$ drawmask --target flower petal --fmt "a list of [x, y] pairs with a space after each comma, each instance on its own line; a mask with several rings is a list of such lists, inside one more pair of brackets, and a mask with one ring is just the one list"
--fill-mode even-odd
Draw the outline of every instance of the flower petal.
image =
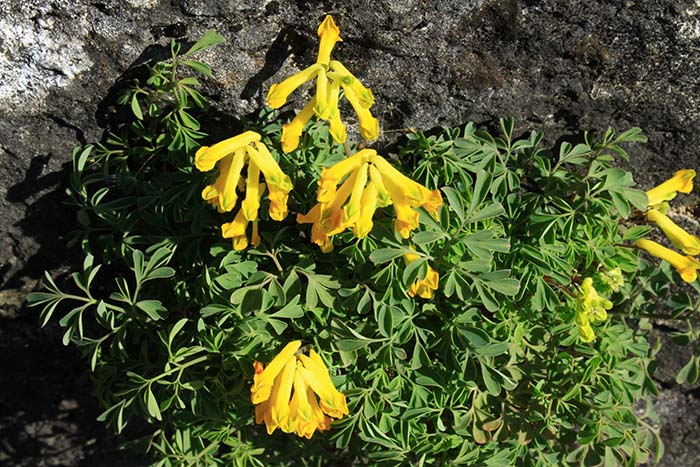
[[197, 151], [195, 157], [195, 165], [199, 171], [208, 171], [212, 169], [217, 162], [226, 156], [235, 152], [240, 148], [244, 147], [255, 141], [260, 141], [261, 135], [252, 131], [246, 131], [246, 132], [219, 142], [210, 147], [204, 146]]
[[261, 372], [258, 372], [259, 367], [256, 367], [256, 373], [254, 376], [254, 383], [251, 389], [251, 400], [255, 405], [269, 398], [273, 383], [275, 378], [285, 366], [289, 360], [294, 358], [295, 354], [301, 346], [301, 340], [296, 340], [287, 344]]
[[299, 140], [305, 126], [313, 115], [314, 113], [315, 99], [311, 99], [305, 106], [295, 117], [291, 122], [283, 126], [281, 139], [282, 149], [285, 153], [289, 153], [297, 148], [299, 144]]
[[647, 218], [658, 225], [667, 236], [674, 247], [680, 249], [685, 253], [689, 255], [695, 255], [700, 254], [700, 240], [696, 237], [688, 233], [676, 224], [669, 218], [657, 210], [652, 209], [647, 212]]
[[301, 85], [315, 78], [320, 70], [323, 69], [324, 65], [316, 63], [297, 73], [289, 77], [280, 83], [274, 84], [270, 87], [267, 96], [267, 102], [270, 107], [276, 109], [285, 104], [289, 95]]
[[342, 40], [339, 35], [340, 32], [331, 15], [327, 15], [324, 20], [319, 26], [317, 32], [320, 39], [320, 42], [317, 59], [317, 63], [328, 65], [331, 52], [336, 43]]

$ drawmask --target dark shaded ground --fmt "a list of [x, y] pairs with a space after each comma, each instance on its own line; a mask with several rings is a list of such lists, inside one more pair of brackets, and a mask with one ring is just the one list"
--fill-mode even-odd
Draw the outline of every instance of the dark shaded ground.
[[[374, 91], [384, 135], [376, 144], [378, 149], [391, 145], [405, 129], [460, 125], [470, 120], [493, 127], [501, 116], [514, 115], [518, 133], [532, 128], [545, 132], [549, 142], [579, 137], [582, 131], [640, 126], [651, 139], [646, 146], [634, 146], [629, 166], [642, 186], [650, 187], [682, 167], [700, 168], [700, 3], [696, 0], [622, 0], [591, 2], [579, 0], [464, 0], [351, 0], [341, 3], [324, 1], [132, 0], [94, 1], [4, 0], [0, 2], [0, 182], [0, 394], [0, 466], [139, 466], [140, 459], [118, 452], [116, 439], [93, 420], [101, 412], [92, 396], [87, 366], [74, 349], [61, 346], [61, 332], [54, 324], [39, 330], [37, 312], [21, 308], [26, 293], [36, 288], [44, 268], [55, 272], [75, 259], [65, 247], [65, 235], [75, 221], [65, 204], [64, 185], [72, 147], [96, 140], [116, 117], [115, 99], [122, 82], [140, 73], [138, 65], [162, 56], [171, 37], [197, 39], [205, 29], [214, 28], [226, 36], [227, 44], [199, 57], [214, 67], [215, 74], [205, 87], [217, 111], [238, 118], [259, 108], [268, 85], [315, 60], [316, 26], [325, 13], [333, 13], [344, 40], [337, 48], [337, 56]], [[668, 451], [663, 466], [700, 466], [700, 395], [697, 388], [678, 388], [673, 373], [686, 359], [682, 351], [669, 345], [659, 357], [657, 376], [662, 392], [656, 402]], [[11, 87], [25, 77], [32, 79], [23, 91]], [[686, 199], [697, 217], [698, 194]], [[229, 128], [218, 128], [210, 132], [226, 133]]]

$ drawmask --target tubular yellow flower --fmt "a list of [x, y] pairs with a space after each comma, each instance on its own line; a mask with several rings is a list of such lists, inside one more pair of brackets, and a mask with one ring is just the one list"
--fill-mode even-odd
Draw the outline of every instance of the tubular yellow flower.
[[296, 353], [301, 346], [301, 341], [297, 340], [289, 343], [282, 349], [266, 367], [259, 363], [255, 364], [254, 384], [251, 388], [251, 401], [255, 404], [265, 401], [270, 397], [274, 380], [283, 369], [289, 360], [293, 360]]
[[[310, 403], [309, 396], [306, 385], [299, 371], [296, 371], [294, 375], [294, 394], [292, 398], [291, 409], [291, 413], [292, 421], [299, 436], [303, 436], [310, 440], [318, 425], [318, 421]], [[297, 369], [302, 363], [296, 362]], [[314, 399], [312, 391], [312, 399]]]
[[409, 237], [411, 232], [419, 226], [419, 216], [418, 212], [411, 208], [411, 206], [407, 203], [401, 202], [394, 199], [393, 205], [396, 216], [394, 225], [395, 229], [400, 235], [401, 237], [405, 239]]
[[220, 164], [220, 172], [214, 184], [206, 186], [201, 193], [203, 199], [217, 207], [218, 212], [227, 212], [233, 209], [236, 203], [237, 199], [236, 189], [239, 183], [241, 176], [241, 171], [245, 163], [246, 157], [245, 147], [241, 147], [233, 153], [222, 158]]
[[324, 64], [316, 63], [286, 79], [282, 83], [273, 84], [270, 88], [267, 95], [267, 102], [269, 106], [275, 109], [279, 108], [285, 104], [288, 97], [291, 93], [303, 84], [314, 79], [318, 75], [319, 71], [324, 69]]
[[370, 158], [370, 162], [374, 164], [381, 175], [385, 186], [395, 204], [400, 200], [404, 200], [404, 202], [414, 208], [422, 206], [435, 218], [437, 218], [437, 212], [443, 201], [439, 190], [431, 190], [405, 176], [381, 156], [376, 155]]
[[248, 147], [248, 153], [250, 158], [255, 161], [256, 165], [260, 168], [265, 177], [266, 184], [270, 191], [277, 190], [288, 192], [293, 188], [291, 180], [281, 169], [265, 145], [260, 142], [254, 142], [255, 149]]
[[246, 229], [248, 222], [241, 208], [232, 222], [222, 224], [221, 229], [223, 238], [232, 238], [233, 248], [238, 251], [245, 249], [248, 244], [246, 233]]
[[318, 73], [316, 80], [316, 88], [314, 112], [319, 119], [328, 120], [330, 111], [328, 103], [328, 80], [325, 69], [321, 68]]
[[596, 321], [604, 321], [607, 317], [607, 311], [612, 307], [612, 303], [604, 297], [600, 296], [594, 287], [592, 278], [589, 277], [584, 279], [578, 291], [575, 301], [575, 321], [579, 332], [579, 336], [583, 342], [592, 342], [595, 338], [595, 334], [590, 324]]
[[592, 318], [592, 320], [602, 321], [607, 318], [607, 310], [612, 308], [612, 302], [605, 298], [599, 295], [593, 285], [593, 279], [589, 277], [583, 280], [576, 299], [577, 310], [579, 310]]
[[326, 203], [321, 203], [321, 212], [320, 221], [324, 226], [328, 235], [334, 235], [343, 231], [347, 226], [344, 224], [343, 205], [351, 194], [356, 180], [358, 177], [358, 172], [354, 171], [342, 184], [335, 194], [333, 199]]
[[674, 247], [680, 249], [685, 253], [689, 255], [696, 255], [700, 253], [700, 240], [696, 237], [688, 233], [676, 224], [665, 215], [654, 209], [647, 211], [647, 218], [659, 226], [669, 239]]
[[342, 144], [346, 141], [347, 135], [345, 126], [340, 118], [339, 110], [338, 106], [340, 85], [337, 81], [332, 81], [329, 87], [328, 108], [329, 131], [335, 142]]
[[646, 192], [648, 199], [647, 205], [654, 208], [660, 206], [663, 202], [671, 200], [676, 197], [677, 192], [688, 193], [692, 192], [693, 180], [696, 173], [692, 168], [676, 171], [673, 177], [654, 188]]
[[345, 226], [351, 226], [355, 224], [359, 218], [362, 206], [361, 203], [362, 196], [368, 179], [368, 163], [365, 163], [355, 171], [356, 175], [352, 188], [349, 201], [343, 208], [342, 224]]
[[684, 281], [691, 283], [697, 279], [697, 270], [700, 269], [700, 262], [694, 258], [687, 256], [683, 256], [678, 253], [650, 240], [642, 239], [635, 242], [636, 246], [646, 251], [650, 254], [668, 262], [678, 271]]
[[261, 137], [259, 134], [252, 131], [247, 131], [239, 135], [222, 141], [210, 147], [203, 146], [196, 152], [195, 159], [195, 165], [197, 169], [204, 172], [213, 169], [215, 165], [218, 161], [255, 141], [260, 141]]
[[288, 153], [294, 150], [298, 147], [301, 134], [305, 126], [313, 115], [314, 114], [315, 98], [307, 103], [300, 113], [296, 115], [294, 119], [289, 123], [284, 125], [282, 129], [282, 134], [281, 138], [282, 148], [285, 153]]
[[363, 192], [360, 203], [361, 205], [361, 210], [356, 223], [353, 226], [353, 230], [356, 237], [361, 239], [367, 236], [373, 227], [373, 223], [372, 219], [378, 203], [377, 195], [378, 191], [374, 182], [370, 180]]
[[369, 171], [370, 173], [370, 178], [372, 182], [375, 186], [377, 190], [377, 201], [379, 207], [384, 207], [392, 204], [391, 198], [384, 185], [382, 177], [380, 173], [374, 165], [370, 165]]
[[319, 26], [317, 32], [320, 39], [320, 43], [316, 63], [320, 63], [325, 65], [329, 65], [331, 51], [337, 42], [341, 41], [339, 28], [336, 25], [331, 15], [327, 15], [324, 20]]
[[311, 348], [309, 356], [301, 355], [298, 358], [304, 365], [297, 368], [305, 382], [319, 396], [321, 409], [330, 416], [336, 418], [341, 418], [349, 413], [344, 394], [340, 393], [333, 384], [327, 369], [319, 355]]
[[288, 433], [294, 431], [294, 427], [290, 423], [290, 402], [296, 369], [296, 360], [293, 356], [286, 363], [279, 377], [279, 381], [276, 381], [270, 396], [270, 411], [273, 424], [279, 426], [283, 431]]
[[576, 324], [579, 332], [579, 336], [582, 342], [587, 343], [593, 342], [595, 339], [595, 333], [591, 325], [589, 320], [589, 316], [583, 313], [576, 313]]
[[[434, 293], [439, 287], [439, 275], [433, 268], [428, 265], [427, 273], [424, 278], [415, 280], [408, 292], [409, 297], [414, 297], [417, 295], [422, 298], [431, 299]], [[404, 259], [407, 265], [418, 259], [418, 255], [414, 253], [405, 253]]]
[[354, 94], [357, 98], [360, 105], [368, 110], [374, 103], [374, 97], [370, 89], [365, 87], [356, 77], [349, 72], [341, 62], [333, 60], [330, 63], [330, 69], [332, 70], [329, 74], [330, 77], [341, 84], [345, 91], [347, 88], [351, 89]]
[[[294, 432], [301, 437], [311, 438], [314, 432], [330, 429], [331, 417], [340, 418], [349, 413], [344, 395], [337, 390], [331, 380], [327, 368], [320, 357], [314, 350], [310, 350], [310, 356], [297, 355], [300, 345], [300, 341], [294, 341], [285, 347], [266, 368], [260, 362], [254, 362], [255, 375], [251, 393], [251, 401], [256, 404], [255, 413], [256, 423], [264, 423], [269, 435], [279, 428], [288, 433]], [[316, 398], [317, 394], [320, 399], [320, 405]]]
[[380, 131], [378, 120], [374, 117], [372, 115], [369, 109], [363, 106], [359, 98], [351, 87], [344, 87], [345, 95], [346, 98], [350, 103], [357, 114], [360, 127], [360, 133], [363, 138], [369, 141], [377, 139]]
[[246, 182], [246, 196], [241, 205], [241, 209], [247, 221], [253, 221], [258, 219], [258, 209], [259, 211], [261, 193], [259, 193], [259, 180], [260, 170], [253, 160], [250, 160], [248, 166], [248, 176]]

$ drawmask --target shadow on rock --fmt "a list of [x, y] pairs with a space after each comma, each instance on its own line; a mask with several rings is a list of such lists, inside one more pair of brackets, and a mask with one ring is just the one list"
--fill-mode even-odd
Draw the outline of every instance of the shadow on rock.
[[[21, 286], [22, 278], [27, 277], [36, 279], [42, 276], [44, 270], [56, 268], [74, 259], [74, 253], [66, 247], [65, 236], [75, 226], [75, 214], [67, 204], [66, 185], [71, 164], [63, 163], [60, 171], [42, 174], [52, 156], [52, 154], [36, 156], [30, 160], [29, 166], [26, 170], [24, 179], [7, 190], [6, 199], [11, 203], [23, 203], [27, 205], [25, 217], [14, 226], [19, 227], [23, 237], [32, 239], [40, 248], [29, 256], [24, 264], [9, 277], [3, 279], [3, 287], [13, 288]], [[20, 248], [26, 242], [20, 241]], [[39, 198], [33, 199], [42, 192]]]

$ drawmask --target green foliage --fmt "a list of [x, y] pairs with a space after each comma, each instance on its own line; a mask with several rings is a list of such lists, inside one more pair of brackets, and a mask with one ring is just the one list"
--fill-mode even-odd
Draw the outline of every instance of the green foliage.
[[[615, 166], [616, 159], [628, 157], [622, 145], [646, 141], [639, 129], [586, 136], [584, 141], [547, 150], [539, 133], [515, 139], [513, 119], [503, 119], [495, 136], [470, 124], [433, 135], [412, 132], [399, 152], [402, 172], [442, 192], [445, 201], [437, 220], [421, 212], [421, 227], [409, 239], [420, 259], [406, 266], [403, 256], [410, 248], [394, 231], [389, 209], [378, 212], [371, 234], [360, 241], [341, 233], [335, 252], [324, 254], [308, 241], [308, 231], [290, 216], [281, 223], [260, 220], [261, 245], [239, 253], [220, 240], [219, 225], [231, 219], [216, 212], [199, 198], [207, 177], [193, 169], [192, 156], [205, 136], [197, 119], [208, 107], [194, 75], [181, 76], [183, 68], [209, 77], [211, 69], [189, 56], [220, 41], [220, 36], [210, 32], [184, 55], [173, 41], [171, 60], [151, 65], [147, 83], [135, 83], [119, 101], [133, 111], [133, 121], [100, 143], [75, 150], [70, 190], [81, 228], [71, 236], [86, 255], [82, 268], [60, 287], [47, 273], [44, 291], [32, 294], [29, 301], [42, 308], [42, 324], [56, 315], [65, 330], [64, 341], [78, 346], [90, 362], [99, 398], [106, 408], [99, 418], [121, 431], [136, 417], [152, 429], [142, 440], [158, 466], [262, 465], [590, 465], [637, 465], [663, 453], [649, 399], [657, 391], [650, 376], [655, 350], [649, 346], [650, 316], [655, 316], [659, 298], [669, 293], [671, 271], [640, 261], [630, 242], [648, 232], [632, 220], [647, 201], [629, 173]], [[267, 362], [284, 344], [296, 338], [314, 346], [330, 364], [334, 384], [347, 395], [350, 414], [308, 441], [278, 432], [269, 437], [255, 421], [250, 394], [254, 360]], [[310, 123], [297, 150], [287, 155], [278, 151], [281, 125], [265, 110], [256, 121], [244, 125], [259, 132], [295, 185], [288, 202], [292, 213], [308, 211], [320, 170], [343, 158], [343, 148], [333, 145], [325, 123]], [[595, 326], [596, 342], [580, 342], [573, 304], [581, 280], [620, 267], [627, 279], [623, 289], [610, 295], [614, 305], [607, 320]], [[440, 288], [432, 300], [409, 297], [411, 284], [427, 275], [429, 266], [440, 273]], [[672, 320], [697, 315], [698, 302], [683, 294], [669, 302]], [[679, 383], [698, 379], [698, 351], [678, 375]], [[674, 341], [696, 344], [699, 332], [690, 325], [687, 332], [673, 335]]]

